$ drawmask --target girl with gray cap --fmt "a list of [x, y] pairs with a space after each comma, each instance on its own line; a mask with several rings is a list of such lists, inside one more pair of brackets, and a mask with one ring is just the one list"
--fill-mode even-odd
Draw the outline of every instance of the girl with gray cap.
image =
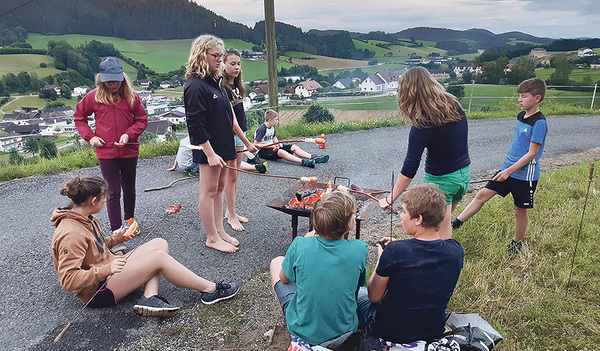
[[[82, 138], [95, 147], [101, 171], [109, 186], [109, 193], [107, 208], [112, 232], [122, 227], [122, 218], [128, 219], [134, 217], [136, 169], [139, 152], [139, 145], [138, 138], [147, 127], [147, 114], [138, 95], [134, 92], [128, 76], [124, 73], [120, 63], [115, 57], [107, 57], [99, 64], [99, 72], [95, 78], [96, 89], [92, 90], [78, 103], [74, 117], [75, 124]], [[88, 124], [88, 118], [94, 114], [95, 130], [92, 130]], [[123, 193], [124, 218], [121, 213], [121, 189]]]

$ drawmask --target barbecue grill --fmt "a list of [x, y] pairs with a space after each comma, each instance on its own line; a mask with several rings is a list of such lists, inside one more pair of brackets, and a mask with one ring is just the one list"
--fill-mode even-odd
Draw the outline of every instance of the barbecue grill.
[[[297, 198], [296, 194], [313, 190], [327, 191], [328, 184], [322, 183], [297, 183], [282, 193], [282, 195], [271, 200], [266, 206], [288, 214], [292, 216], [292, 241], [297, 235], [298, 221], [298, 217], [309, 217], [313, 208], [309, 206], [304, 207], [300, 206], [291, 207], [289, 204], [292, 199]], [[379, 207], [379, 203], [362, 194], [351, 193], [356, 199], [359, 206], [358, 212], [355, 217], [356, 223], [356, 239], [360, 239], [360, 228], [361, 222], [367, 219], [374, 209]], [[364, 188], [363, 187], [362, 191], [379, 199], [385, 197], [386, 191]], [[335, 177], [333, 189], [337, 187], [337, 180], [342, 179], [347, 180], [349, 188], [350, 180], [344, 177]]]

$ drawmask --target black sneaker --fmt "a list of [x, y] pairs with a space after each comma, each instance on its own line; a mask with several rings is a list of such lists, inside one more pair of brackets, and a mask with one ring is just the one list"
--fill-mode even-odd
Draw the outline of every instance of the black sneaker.
[[255, 168], [257, 172], [262, 173], [266, 173], [267, 171], [267, 162], [262, 163], [264, 164], [259, 164], [255, 165]]
[[454, 230], [459, 229], [464, 223], [457, 218], [455, 218], [451, 223], [453, 231]]
[[202, 303], [207, 304], [213, 304], [220, 301], [231, 298], [236, 295], [239, 290], [239, 285], [235, 283], [225, 283], [221, 282], [216, 283], [216, 287], [214, 291], [210, 292], [205, 292], [201, 293], [201, 299]]
[[315, 168], [315, 164], [316, 164], [315, 160], [311, 159], [302, 159], [301, 164], [303, 166], [311, 168]]
[[247, 159], [247, 163], [257, 165], [262, 165], [265, 161], [261, 159], [257, 156], [254, 156], [256, 157], [250, 159], [250, 158]]
[[169, 304], [167, 300], [163, 298], [158, 295], [154, 295], [147, 298], [142, 296], [133, 307], [135, 312], [144, 316], [163, 317], [169, 317], [174, 315], [180, 311], [180, 307], [173, 306]]
[[507, 253], [512, 254], [510, 255], [518, 254], [521, 252], [522, 248], [522, 243], [521, 241], [517, 242], [513, 240], [510, 243], [507, 248]]
[[311, 158], [318, 164], [319, 163], [324, 163], [328, 162], [329, 158], [330, 158], [329, 155], [325, 155], [323, 156], [319, 156]]

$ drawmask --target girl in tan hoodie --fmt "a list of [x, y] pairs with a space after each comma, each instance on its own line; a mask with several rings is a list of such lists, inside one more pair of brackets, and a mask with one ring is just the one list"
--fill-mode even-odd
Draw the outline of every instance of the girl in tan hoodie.
[[163, 239], [157, 238], [143, 244], [126, 257], [119, 253], [115, 255], [108, 249], [131, 238], [124, 237], [126, 228], [104, 238], [101, 224], [93, 215], [101, 211], [107, 201], [108, 185], [103, 178], [96, 176], [72, 177], [60, 192], [71, 199], [71, 203], [65, 208], [59, 208], [54, 211], [51, 224], [56, 227], [52, 241], [52, 253], [54, 265], [62, 287], [75, 295], [90, 307], [107, 307], [116, 305], [118, 301], [140, 286], [145, 285], [144, 294], [133, 307], [136, 312], [148, 316], [170, 316], [178, 312], [179, 308], [171, 305], [163, 298], [158, 295], [158, 287], [162, 276], [177, 286], [201, 291], [201, 301], [206, 304], [210, 304], [233, 297], [240, 288], [236, 283], [214, 283], [198, 276], [169, 255], [168, 243]]

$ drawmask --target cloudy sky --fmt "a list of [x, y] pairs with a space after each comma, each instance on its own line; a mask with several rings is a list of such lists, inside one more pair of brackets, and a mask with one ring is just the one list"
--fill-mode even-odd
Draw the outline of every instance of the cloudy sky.
[[[378, 30], [393, 33], [409, 28], [422, 26], [447, 28], [459, 30], [474, 28], [481, 28], [489, 30], [497, 34], [510, 31], [519, 31], [541, 37], [562, 38], [600, 37], [600, 1], [594, 0], [400, 0], [275, 0], [275, 12], [276, 20], [297, 26], [306, 31], [313, 29], [341, 29], [360, 32], [366, 32]], [[264, 18], [264, 0], [193, 0], [214, 12], [230, 20], [253, 27], [254, 23]]]

